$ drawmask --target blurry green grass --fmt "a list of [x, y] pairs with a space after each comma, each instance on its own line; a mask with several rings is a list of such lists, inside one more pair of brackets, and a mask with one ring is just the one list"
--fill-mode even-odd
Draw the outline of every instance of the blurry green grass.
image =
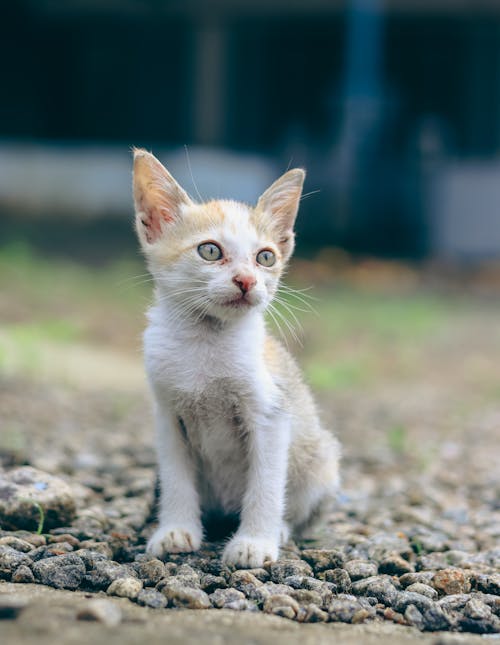
[[[75, 342], [113, 345], [138, 351], [140, 334], [144, 324], [144, 312], [151, 299], [152, 285], [141, 260], [111, 260], [106, 266], [90, 267], [73, 262], [40, 257], [23, 243], [0, 248], [0, 370], [14, 359], [28, 371], [36, 367], [38, 349], [48, 343], [66, 344]], [[303, 328], [303, 349], [295, 342], [284, 324], [282, 328], [291, 349], [305, 369], [306, 377], [313, 387], [322, 390], [362, 389], [371, 386], [381, 377], [402, 378], [418, 369], [422, 356], [432, 345], [432, 339], [446, 330], [461, 307], [452, 298], [445, 299], [429, 292], [393, 293], [388, 289], [376, 293], [358, 288], [331, 287], [299, 293], [299, 297], [280, 294], [286, 304], [280, 307], [291, 325], [297, 327], [297, 323], [286, 309], [295, 306], [294, 314]], [[311, 304], [318, 314], [306, 311], [310, 293], [313, 297]]]

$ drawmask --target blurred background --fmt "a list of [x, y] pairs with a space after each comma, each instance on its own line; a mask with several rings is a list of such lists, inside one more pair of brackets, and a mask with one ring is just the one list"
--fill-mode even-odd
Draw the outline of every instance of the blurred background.
[[[340, 247], [356, 253], [405, 258], [444, 257], [471, 261], [500, 255], [499, 181], [500, 165], [500, 4], [495, 0], [15, 0], [3, 8], [5, 31], [0, 44], [2, 67], [2, 99], [0, 103], [0, 203], [3, 240], [18, 236], [21, 226], [34, 241], [41, 243], [40, 220], [59, 231], [71, 217], [85, 243], [97, 252], [94, 234], [97, 224], [112, 224], [113, 240], [132, 249], [134, 244], [130, 231], [130, 146], [145, 146], [160, 156], [191, 193], [209, 197], [225, 196], [253, 201], [269, 182], [291, 165], [308, 168], [307, 192], [313, 193], [304, 201], [299, 226], [301, 251], [314, 251], [320, 244]], [[184, 145], [188, 147], [194, 181], [190, 174]]]
[[81, 472], [92, 469], [121, 471], [132, 440], [152, 446], [139, 339], [152, 290], [132, 231], [131, 146], [143, 146], [155, 152], [194, 198], [229, 197], [251, 202], [288, 167], [306, 166], [308, 173], [298, 224], [298, 245], [287, 283], [304, 291], [284, 293], [282, 330], [322, 403], [326, 423], [336, 428], [345, 446], [345, 483], [370, 490], [376, 484], [359, 473], [377, 472], [379, 477], [406, 477], [410, 471], [475, 473], [491, 493], [498, 464], [500, 325], [500, 2], [496, 0], [17, 0], [2, 5], [0, 140], [0, 454], [54, 471]]

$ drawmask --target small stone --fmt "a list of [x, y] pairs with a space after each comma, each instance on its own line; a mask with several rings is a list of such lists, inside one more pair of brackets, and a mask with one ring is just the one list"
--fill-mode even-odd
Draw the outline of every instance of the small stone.
[[475, 599], [470, 599], [466, 604], [463, 611], [464, 615], [472, 619], [477, 620], [481, 620], [490, 618], [492, 613], [490, 608], [484, 603], [479, 600]]
[[255, 575], [251, 573], [247, 570], [237, 570], [232, 573], [229, 579], [229, 586], [240, 590], [244, 586], [250, 584], [257, 586], [261, 586], [263, 583]]
[[177, 583], [169, 586], [165, 586], [162, 590], [162, 592], [169, 601], [169, 605], [180, 608], [199, 609], [206, 609], [212, 606], [208, 595], [200, 589], [186, 586]]
[[141, 580], [143, 580], [145, 586], [155, 586], [162, 578], [166, 577], [166, 569], [164, 564], [161, 560], [154, 558], [143, 561], [135, 561], [132, 566]]
[[8, 594], [0, 594], [0, 620], [7, 619], [15, 619], [28, 604], [26, 600], [17, 596]]
[[93, 567], [85, 576], [85, 584], [93, 590], [106, 590], [113, 581], [119, 578], [123, 578], [131, 576], [135, 578], [136, 574], [133, 568], [113, 561], [105, 560], [96, 560]]
[[36, 531], [42, 519], [44, 530], [69, 524], [75, 516], [76, 509], [75, 496], [70, 486], [62, 479], [28, 466], [24, 466], [5, 472], [0, 472], [0, 526], [11, 530], [22, 529]]
[[313, 571], [310, 565], [306, 562], [302, 560], [284, 559], [276, 562], [272, 562], [267, 566], [265, 567], [269, 572], [273, 583], [281, 584], [286, 577], [294, 575], [300, 575], [311, 576], [313, 575]]
[[350, 623], [357, 612], [364, 608], [359, 604], [355, 598], [350, 599], [348, 598], [338, 598], [333, 600], [328, 608], [328, 612], [331, 622], [337, 622]]
[[431, 581], [432, 586], [439, 592], [446, 595], [453, 594], [468, 593], [471, 588], [470, 582], [468, 578], [461, 569], [443, 569], [436, 572]]
[[407, 587], [412, 584], [416, 583], [420, 583], [429, 585], [434, 575], [434, 571], [419, 571], [421, 572], [409, 573], [403, 574], [399, 579], [400, 584], [404, 587]]
[[328, 622], [329, 617], [328, 612], [324, 611], [314, 604], [309, 604], [305, 606], [305, 612], [301, 618], [301, 622], [308, 623]]
[[0, 579], [10, 579], [13, 572], [19, 567], [23, 565], [28, 566], [32, 564], [31, 558], [23, 553], [9, 546], [4, 545], [0, 547]]
[[105, 542], [101, 542], [94, 540], [86, 540], [80, 542], [80, 548], [88, 550], [99, 553], [107, 559], [112, 559], [113, 555], [113, 552], [110, 546]]
[[36, 579], [43, 584], [57, 588], [74, 590], [79, 587], [84, 577], [86, 569], [82, 559], [72, 553], [44, 559], [34, 563], [32, 569]]
[[[310, 590], [304, 589], [294, 589], [289, 593], [290, 597], [294, 598], [300, 605], [314, 604], [318, 606], [323, 606], [323, 598], [318, 592]], [[328, 599], [331, 600], [331, 598]]]
[[154, 609], [163, 608], [167, 606], [168, 602], [167, 598], [161, 593], [153, 589], [142, 589], [139, 593], [137, 597], [137, 603], [140, 605], [149, 607]]
[[351, 578], [347, 570], [339, 568], [337, 569], [323, 571], [324, 580], [330, 583], [334, 584], [339, 592], [349, 593], [352, 587]]
[[123, 578], [119, 578], [113, 581], [109, 586], [106, 591], [107, 594], [132, 599], [130, 600], [136, 599], [143, 586], [142, 581], [132, 577], [127, 577]]
[[445, 596], [438, 601], [437, 605], [447, 612], [463, 609], [467, 603], [470, 599], [470, 595], [466, 594], [454, 594]]
[[254, 576], [260, 581], [262, 582], [266, 582], [270, 580], [270, 575], [268, 571], [267, 571], [263, 568], [256, 568], [252, 569], [247, 569], [246, 571]]
[[218, 589], [212, 593], [209, 597], [211, 602], [214, 607], [219, 608], [225, 608], [228, 604], [235, 603], [240, 600], [246, 600], [245, 595], [241, 592], [233, 588], [228, 588], [226, 589]]
[[265, 600], [263, 608], [264, 612], [292, 619], [296, 617], [299, 611], [299, 605], [296, 600], [287, 595], [279, 594], [277, 595], [272, 595]]
[[380, 562], [386, 558], [394, 554], [398, 554], [406, 558], [410, 558], [413, 552], [408, 540], [405, 538], [398, 535], [389, 535], [385, 533], [379, 533], [368, 538], [366, 545], [368, 558], [377, 562]]
[[22, 566], [18, 567], [12, 575], [11, 581], [14, 583], [33, 583], [35, 580], [33, 573], [29, 567], [25, 565], [20, 565]]
[[423, 613], [424, 627], [424, 631], [436, 631], [447, 630], [450, 626], [450, 620], [441, 608], [435, 604], [430, 607]]
[[433, 605], [433, 601], [431, 599], [424, 595], [406, 590], [398, 592], [397, 597], [394, 604], [394, 608], [399, 612], [404, 613], [406, 609], [410, 604], [413, 605], [422, 612], [424, 611]]
[[307, 549], [302, 551], [301, 556], [313, 569], [316, 573], [322, 571], [329, 569], [342, 568], [344, 561], [344, 556], [339, 550], [313, 549]]
[[72, 553], [81, 558], [84, 563], [87, 570], [94, 569], [96, 562], [102, 562], [108, 559], [100, 552], [87, 549], [80, 549]]
[[382, 574], [396, 575], [400, 575], [405, 573], [409, 573], [414, 571], [413, 565], [399, 555], [397, 554], [392, 554], [381, 561], [378, 568], [378, 572]]
[[476, 586], [478, 590], [488, 594], [500, 595], [500, 573], [493, 573], [491, 574], [480, 574], [474, 576], [474, 581]]
[[390, 620], [397, 624], [406, 625], [407, 621], [402, 614], [389, 607], [388, 607], [383, 610], [383, 616], [386, 620]]
[[55, 543], [59, 543], [64, 542], [70, 545], [74, 548], [79, 548], [80, 542], [76, 537], [68, 533], [58, 533], [55, 535], [50, 535], [47, 540], [49, 544]]
[[406, 591], [411, 592], [418, 593], [427, 597], [434, 600], [438, 597], [438, 592], [432, 587], [426, 584], [416, 582], [406, 587]]
[[397, 597], [397, 591], [391, 578], [379, 576], [372, 576], [372, 577], [354, 582], [352, 586], [352, 592], [357, 595], [363, 595], [376, 597], [378, 601], [387, 606], [392, 606]]
[[213, 592], [218, 589], [224, 589], [227, 587], [227, 583], [224, 577], [210, 574], [205, 574], [201, 576], [201, 580], [200, 585], [202, 590], [209, 594]]
[[0, 538], [0, 546], [8, 546], [20, 552], [27, 553], [33, 550], [33, 545], [29, 542], [18, 537], [14, 536], [5, 536]]
[[377, 575], [378, 571], [378, 567], [375, 563], [361, 560], [351, 560], [344, 565], [344, 568], [347, 572], [349, 576], [351, 581], [355, 581], [368, 578]]
[[421, 631], [423, 631], [425, 626], [425, 622], [422, 614], [414, 605], [410, 604], [405, 608], [404, 616], [409, 625], [414, 626]]
[[122, 613], [120, 608], [111, 601], [103, 599], [92, 599], [81, 609], [77, 612], [77, 620], [94, 621], [99, 622], [109, 627], [114, 627], [121, 623], [122, 619]]
[[22, 532], [22, 539], [32, 545], [32, 548], [36, 548], [42, 546], [46, 544], [46, 539], [44, 535], [35, 533], [26, 533]]

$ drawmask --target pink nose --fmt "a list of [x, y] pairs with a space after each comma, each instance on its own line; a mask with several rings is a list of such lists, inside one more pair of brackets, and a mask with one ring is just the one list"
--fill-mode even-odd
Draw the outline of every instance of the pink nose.
[[245, 294], [249, 291], [254, 287], [256, 283], [256, 279], [252, 276], [246, 275], [238, 275], [233, 278], [233, 283], [238, 286], [242, 293]]

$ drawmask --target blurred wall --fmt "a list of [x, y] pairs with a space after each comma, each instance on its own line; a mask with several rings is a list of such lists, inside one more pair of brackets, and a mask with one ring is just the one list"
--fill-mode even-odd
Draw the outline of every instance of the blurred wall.
[[[308, 168], [307, 192], [320, 191], [303, 201], [300, 235], [304, 245], [335, 244], [354, 251], [403, 256], [447, 255], [465, 257], [500, 255], [499, 245], [491, 243], [500, 229], [496, 191], [482, 188], [495, 177], [500, 143], [500, 3], [492, 0], [381, 1], [271, 0], [184, 0], [19, 0], [9, 3], [4, 11], [7, 28], [0, 42], [2, 66], [2, 99], [0, 103], [0, 208], [4, 222], [14, 213], [91, 216], [125, 215], [130, 198], [127, 154], [131, 145], [143, 145], [159, 152], [167, 163], [178, 161], [176, 169], [192, 194], [196, 194], [182, 146], [192, 149], [192, 171], [204, 197], [226, 195], [251, 200], [272, 178], [293, 164]], [[482, 195], [481, 211], [487, 213], [475, 226], [475, 199], [462, 200], [456, 186], [466, 186], [467, 195]], [[464, 228], [464, 244], [458, 245], [447, 237], [455, 226]], [[468, 249], [466, 230], [475, 228], [474, 244]], [[455, 170], [462, 179], [457, 183], [446, 180]]]

